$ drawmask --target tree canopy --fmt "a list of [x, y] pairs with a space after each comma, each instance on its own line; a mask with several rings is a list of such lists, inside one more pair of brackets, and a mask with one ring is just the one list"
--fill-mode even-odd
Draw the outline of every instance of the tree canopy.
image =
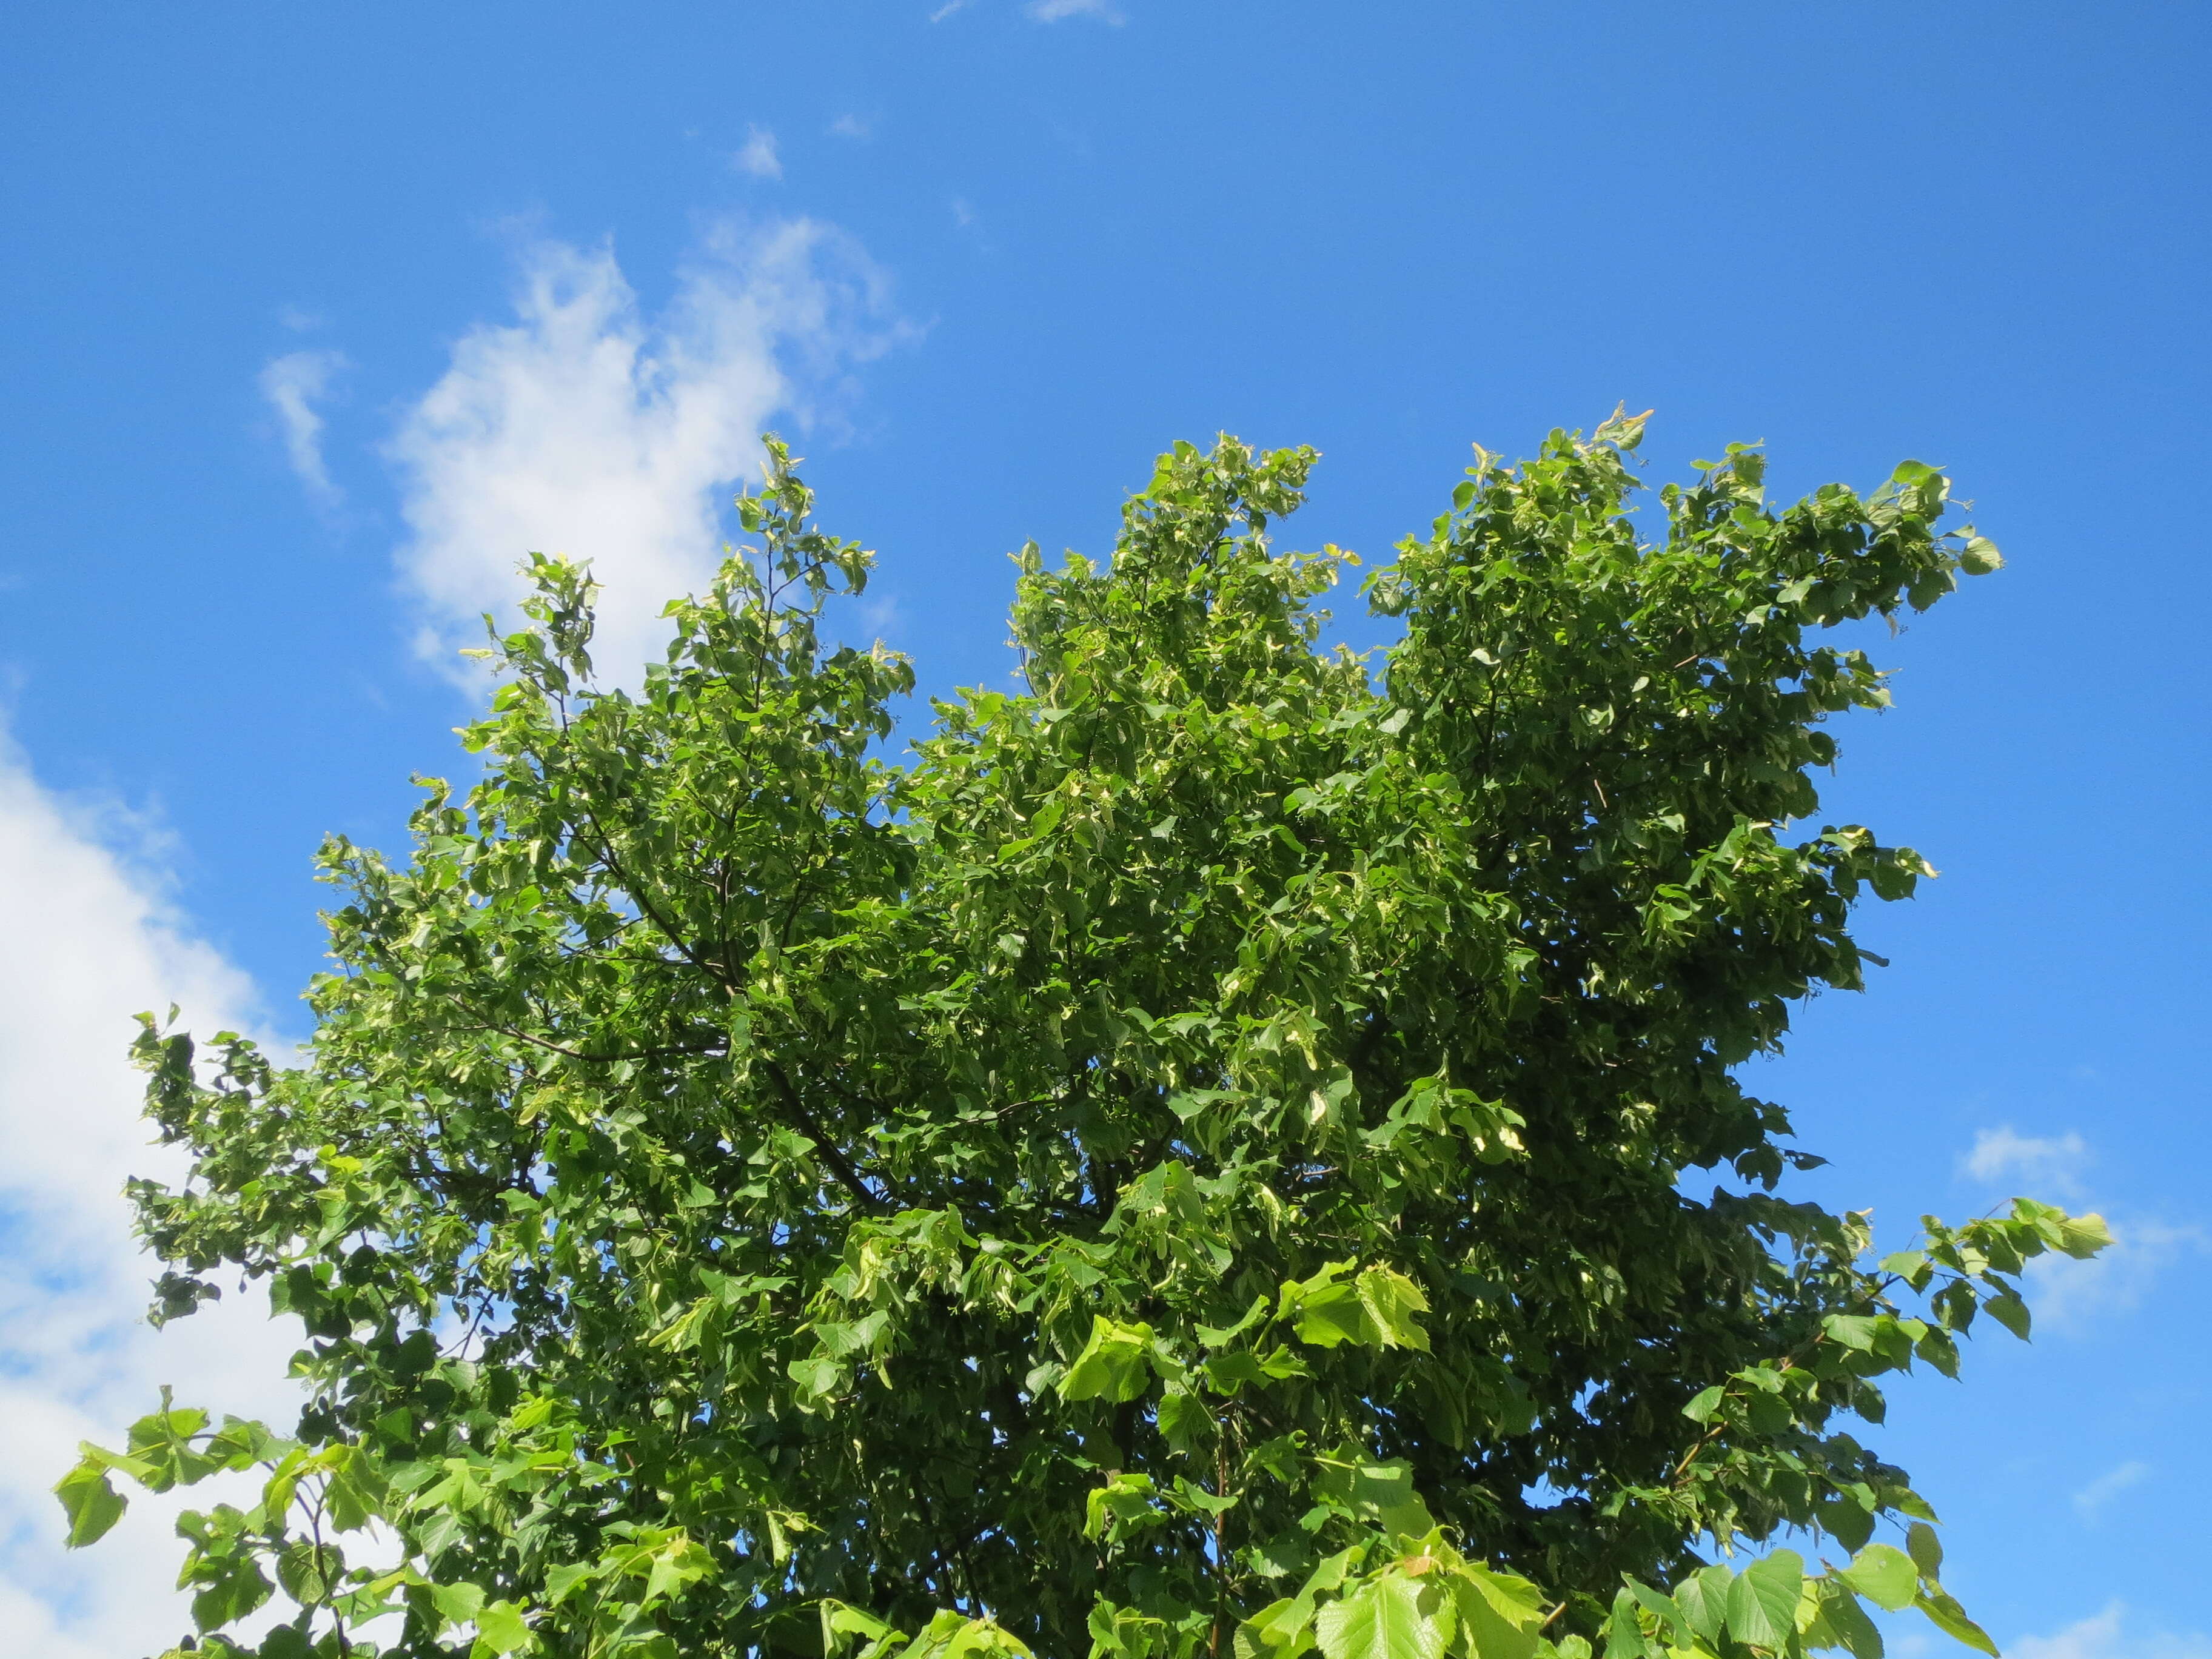
[[[2023, 1261], [2100, 1246], [2102, 1224], [2027, 1200], [1874, 1261], [1869, 1223], [1777, 1192], [1800, 1152], [1784, 1109], [1746, 1092], [1740, 1064], [1782, 1044], [1793, 1002], [1863, 983], [1851, 907], [1910, 895], [1929, 866], [1857, 825], [1814, 827], [1831, 714], [1887, 701], [1878, 668], [1826, 630], [1927, 605], [1999, 559], [1972, 528], [1944, 529], [1948, 481], [1911, 461], [1868, 496], [1835, 484], [1777, 509], [1746, 446], [1632, 513], [1639, 419], [1620, 416], [1512, 466], [1482, 451], [1443, 514], [1364, 584], [1396, 641], [1370, 657], [1327, 646], [1319, 601], [1357, 558], [1275, 550], [1315, 455], [1178, 444], [1125, 510], [1110, 562], [1021, 551], [1012, 623], [1024, 690], [961, 692], [903, 756], [888, 747], [913, 671], [896, 653], [833, 646], [834, 604], [865, 586], [873, 556], [824, 532], [781, 445], [710, 592], [670, 605], [671, 646], [632, 690], [594, 678], [588, 573], [533, 555], [529, 626], [492, 641], [501, 684], [464, 740], [483, 773], [465, 795], [430, 781], [404, 861], [334, 839], [321, 866], [343, 892], [299, 1065], [148, 1020], [137, 1047], [160, 1134], [195, 1158], [185, 1185], [133, 1184], [168, 1319], [243, 1273], [303, 1327], [304, 1415], [281, 1432], [168, 1402], [62, 1481], [75, 1542], [95, 1539], [122, 1510], [116, 1474], [160, 1490], [228, 1470], [260, 1484], [182, 1522], [201, 1653], [430, 1656], [1045, 1655], [1049, 1659], [1523, 1659], [1880, 1653], [1869, 1601], [1996, 1650], [1943, 1589], [1929, 1506], [1861, 1437], [1883, 1417], [1882, 1378], [1923, 1364], [1948, 1376], [1979, 1311], [2024, 1337]], [[281, 1589], [289, 1622], [252, 1639], [237, 1632]]]

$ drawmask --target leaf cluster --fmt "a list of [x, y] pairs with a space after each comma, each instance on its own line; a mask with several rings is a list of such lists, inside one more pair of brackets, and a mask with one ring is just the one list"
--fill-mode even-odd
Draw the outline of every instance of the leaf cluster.
[[[529, 625], [491, 643], [506, 679], [464, 742], [483, 771], [465, 797], [431, 781], [403, 861], [334, 840], [322, 864], [342, 893], [303, 1064], [145, 1023], [150, 1115], [196, 1161], [188, 1183], [134, 1187], [143, 1231], [166, 1265], [156, 1316], [183, 1317], [241, 1272], [301, 1324], [307, 1408], [290, 1437], [166, 1410], [125, 1454], [90, 1451], [59, 1489], [81, 1543], [120, 1512], [112, 1472], [155, 1486], [220, 1468], [264, 1470], [260, 1506], [186, 1519], [203, 1651], [281, 1588], [300, 1612], [253, 1652], [404, 1656], [1046, 1655], [1115, 1659], [1443, 1659], [1876, 1653], [1862, 1595], [1985, 1644], [1937, 1583], [1929, 1505], [1852, 1431], [1882, 1417], [1881, 1379], [1923, 1363], [1948, 1375], [1979, 1310], [2026, 1335], [2018, 1270], [2040, 1251], [2094, 1252], [2102, 1224], [2026, 1201], [1875, 1263], [1867, 1218], [1784, 1200], [1788, 1116], [1743, 1089], [1738, 1063], [1780, 1046], [1794, 1002], [1863, 983], [1852, 904], [1909, 896], [1929, 866], [1857, 825], [1813, 825], [1833, 714], [1887, 701], [1880, 671], [1824, 629], [1924, 606], [1997, 559], [1984, 538], [1942, 527], [1948, 483], [1915, 462], [1867, 497], [1835, 485], [1778, 511], [1747, 447], [1659, 492], [1656, 538], [1634, 512], [1636, 420], [1622, 416], [1510, 467], [1487, 454], [1366, 592], [1403, 635], [1377, 661], [1325, 647], [1320, 600], [1357, 560], [1274, 548], [1314, 455], [1177, 445], [1126, 509], [1110, 564], [1020, 553], [1012, 626], [1026, 686], [944, 699], [906, 765], [884, 756], [912, 670], [896, 653], [830, 644], [827, 607], [865, 587], [872, 556], [823, 532], [781, 445], [713, 589], [669, 606], [671, 644], [634, 693], [593, 678], [588, 574], [537, 557]], [[355, 1564], [325, 1535], [373, 1522], [397, 1553]], [[1836, 1539], [1849, 1563], [1809, 1575], [1783, 1534]], [[1701, 1550], [1770, 1550], [1741, 1571]]]

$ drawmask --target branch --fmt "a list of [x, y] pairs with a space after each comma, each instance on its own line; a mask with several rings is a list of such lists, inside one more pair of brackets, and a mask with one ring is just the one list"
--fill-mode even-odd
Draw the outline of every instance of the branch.
[[797, 1128], [815, 1143], [817, 1151], [843, 1186], [871, 1208], [883, 1209], [887, 1201], [866, 1184], [866, 1179], [841, 1148], [836, 1145], [806, 1107], [780, 1062], [764, 1059], [761, 1067], [775, 1085]]
[[580, 1062], [597, 1064], [659, 1058], [674, 1055], [723, 1058], [729, 1053], [726, 1046], [666, 1045], [608, 1054], [587, 1054], [507, 1025], [487, 1024], [474, 1026], [446, 1028], [450, 1030], [473, 1030], [494, 1032]]

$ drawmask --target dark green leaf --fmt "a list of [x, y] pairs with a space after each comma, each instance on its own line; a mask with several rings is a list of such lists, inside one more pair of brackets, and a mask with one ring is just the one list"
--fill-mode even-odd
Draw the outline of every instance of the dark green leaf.
[[1884, 1643], [1879, 1628], [1867, 1614], [1855, 1595], [1845, 1591], [1824, 1595], [1820, 1603], [1820, 1612], [1838, 1641], [1855, 1659], [1884, 1659]]
[[2030, 1338], [2031, 1315], [2024, 1301], [2015, 1291], [2008, 1290], [1984, 1300], [1983, 1308], [2013, 1334], [2024, 1341]]
[[1934, 1528], [1924, 1522], [1915, 1521], [1907, 1528], [1907, 1552], [1921, 1577], [1933, 1583], [1940, 1579], [1943, 1553], [1940, 1540]]

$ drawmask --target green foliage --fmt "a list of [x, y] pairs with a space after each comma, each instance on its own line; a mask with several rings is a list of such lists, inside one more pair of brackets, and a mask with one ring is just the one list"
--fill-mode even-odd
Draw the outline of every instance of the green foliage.
[[[465, 742], [484, 771], [465, 800], [431, 783], [405, 862], [334, 841], [323, 865], [343, 893], [305, 1064], [283, 1071], [228, 1034], [206, 1055], [149, 1019], [138, 1046], [161, 1133], [198, 1160], [184, 1188], [135, 1187], [143, 1232], [167, 1264], [156, 1317], [183, 1316], [241, 1270], [302, 1325], [307, 1407], [290, 1437], [167, 1407], [63, 1479], [73, 1542], [92, 1542], [122, 1510], [114, 1474], [155, 1489], [258, 1470], [259, 1501], [185, 1518], [201, 1652], [277, 1594], [299, 1612], [256, 1653], [951, 1658], [1007, 1653], [1119, 1659], [1590, 1659], [1881, 1650], [1861, 1597], [1988, 1644], [1942, 1587], [1929, 1506], [1849, 1425], [1881, 1420], [1881, 1380], [1923, 1363], [1948, 1375], [1979, 1310], [2024, 1336], [2023, 1264], [2100, 1246], [2102, 1224], [2026, 1200], [1872, 1263], [1868, 1223], [1775, 1195], [1795, 1152], [1783, 1109], [1745, 1093], [1734, 1068], [1781, 1043], [1794, 1000], [1863, 982], [1850, 906], [1909, 895], [1929, 866], [1856, 825], [1808, 829], [1832, 714], [1887, 699], [1874, 664], [1820, 630], [1929, 604], [1998, 559], [1985, 539], [1940, 528], [1948, 481], [1913, 462], [1867, 498], [1835, 485], [1778, 512], [1746, 447], [1659, 493], [1656, 540], [1629, 514], [1639, 421], [1618, 418], [1512, 468], [1484, 453], [1443, 516], [1367, 586], [1403, 634], [1377, 662], [1322, 647], [1317, 602], [1353, 557], [1275, 552], [1267, 527], [1297, 507], [1312, 454], [1178, 445], [1127, 509], [1111, 566], [1021, 553], [1012, 625], [1029, 689], [961, 694], [900, 767], [882, 757], [906, 662], [823, 641], [824, 605], [865, 586], [871, 556], [822, 533], [781, 446], [713, 591], [669, 607], [672, 643], [635, 694], [594, 684], [587, 576], [538, 557], [530, 626], [493, 643], [506, 680]], [[1814, 1571], [1782, 1535], [1844, 1551]]]

